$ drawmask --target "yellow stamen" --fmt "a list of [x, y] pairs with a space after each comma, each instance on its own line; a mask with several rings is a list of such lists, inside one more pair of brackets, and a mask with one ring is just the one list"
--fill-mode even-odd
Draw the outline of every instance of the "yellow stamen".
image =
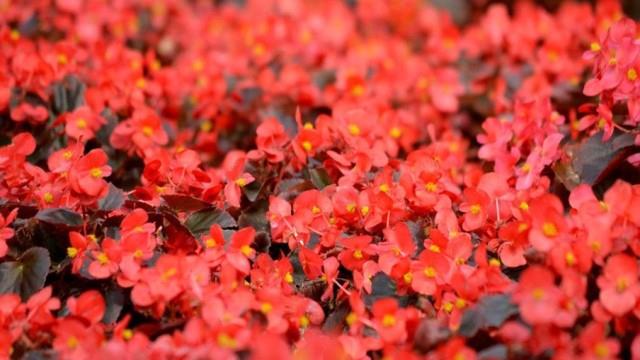
[[68, 247], [67, 250], [67, 255], [71, 258], [75, 258], [77, 255], [79, 251], [77, 248], [73, 247]]
[[558, 230], [555, 224], [551, 222], [545, 222], [543, 225], [542, 229], [543, 233], [546, 237], [553, 237], [557, 236], [558, 232]]
[[391, 327], [395, 325], [396, 323], [396, 319], [394, 315], [390, 314], [385, 314], [382, 320], [383, 327]]
[[363, 258], [363, 254], [361, 250], [359, 249], [357, 249], [353, 251], [353, 257], [358, 260], [361, 260]]
[[429, 278], [436, 278], [434, 277], [438, 274], [437, 273], [436, 269], [430, 266], [424, 269], [424, 275]]
[[478, 204], [474, 204], [470, 207], [470, 211], [472, 215], [478, 215], [481, 211], [481, 206]]
[[253, 253], [253, 249], [248, 245], [243, 245], [240, 249], [241, 253], [244, 255], [248, 257]]
[[100, 168], [92, 168], [90, 171], [90, 175], [95, 178], [101, 178], [103, 174]]
[[360, 135], [361, 131], [357, 124], [349, 124], [348, 126], [348, 130], [351, 135], [356, 136]]
[[397, 139], [402, 135], [402, 131], [400, 128], [396, 127], [392, 127], [389, 132], [389, 134], [392, 138]]

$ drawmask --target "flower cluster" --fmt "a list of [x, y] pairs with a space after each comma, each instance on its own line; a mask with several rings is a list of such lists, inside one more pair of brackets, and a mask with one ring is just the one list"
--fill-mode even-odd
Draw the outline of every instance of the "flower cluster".
[[0, 1], [0, 313], [0, 357], [202, 359], [482, 359], [531, 358], [640, 359], [640, 203], [637, 169], [640, 122], [640, 26], [625, 16], [618, 1], [564, 2], [552, 10], [528, 1], [487, 5], [480, 1], [445, 10], [417, 0], [304, 1], [266, 0], [197, 2], [158, 0], [113, 3], [75, 0]]

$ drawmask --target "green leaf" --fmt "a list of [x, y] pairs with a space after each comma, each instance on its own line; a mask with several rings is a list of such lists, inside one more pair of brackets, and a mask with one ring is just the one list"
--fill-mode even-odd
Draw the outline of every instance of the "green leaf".
[[190, 215], [187, 219], [184, 224], [194, 236], [202, 234], [209, 231], [212, 224], [219, 224], [224, 229], [234, 228], [237, 227], [236, 221], [234, 219], [228, 212], [215, 208], [211, 208], [198, 211]]
[[48, 250], [41, 247], [32, 247], [19, 257], [17, 261], [7, 262], [0, 264], [0, 293], [4, 294], [11, 293], [19, 294], [24, 302], [33, 294], [43, 288], [51, 263]]
[[309, 169], [309, 176], [310, 180], [315, 187], [321, 190], [332, 183], [331, 179], [325, 169], [321, 168]]
[[603, 143], [602, 138], [602, 132], [598, 132], [586, 140], [581, 143], [566, 145], [563, 149], [568, 156], [569, 161], [558, 161], [554, 167], [554, 172], [558, 178], [568, 190], [571, 190], [581, 183], [585, 183], [590, 185], [594, 185], [600, 182], [609, 174], [619, 166], [631, 155], [640, 151], [640, 148], [634, 144], [635, 137], [627, 133], [615, 132], [611, 138]]
[[460, 335], [467, 337], [473, 337], [478, 331], [482, 329], [499, 327], [510, 317], [518, 313], [518, 308], [511, 300], [510, 294], [499, 294], [497, 295], [491, 295], [483, 297], [475, 306], [466, 310], [463, 314], [459, 331]]
[[372, 278], [372, 291], [370, 295], [365, 296], [364, 300], [366, 305], [370, 307], [378, 300], [383, 298], [394, 297], [396, 296], [396, 291], [397, 287], [395, 281], [386, 274], [382, 272], [377, 272]]
[[80, 227], [83, 223], [81, 215], [71, 210], [64, 208], [50, 208], [41, 210], [37, 213], [35, 217], [39, 220], [48, 223], [58, 225], [65, 225], [71, 227]]
[[125, 200], [125, 196], [123, 191], [111, 183], [109, 183], [109, 187], [108, 194], [103, 198], [98, 201], [99, 209], [105, 211], [113, 211], [118, 209], [124, 204]]

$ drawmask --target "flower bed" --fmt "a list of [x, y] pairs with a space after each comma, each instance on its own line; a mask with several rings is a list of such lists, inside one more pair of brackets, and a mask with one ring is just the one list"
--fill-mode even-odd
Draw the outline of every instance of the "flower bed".
[[0, 0], [0, 358], [244, 359], [529, 359], [640, 359], [640, 188], [640, 27], [625, 15], [618, 1], [566, 2], [551, 8], [529, 2], [435, 2], [445, 9], [419, 0], [298, 1], [288, 0], [204, 1], [152, 0], [138, 1]]

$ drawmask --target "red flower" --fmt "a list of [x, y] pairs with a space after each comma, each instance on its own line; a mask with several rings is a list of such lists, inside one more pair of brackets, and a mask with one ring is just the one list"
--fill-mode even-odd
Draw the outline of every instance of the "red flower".
[[102, 125], [106, 123], [106, 120], [99, 115], [95, 114], [88, 106], [82, 106], [77, 108], [71, 113], [65, 115], [66, 126], [65, 127], [65, 131], [68, 136], [80, 141], [85, 142], [93, 138]]
[[119, 268], [119, 264], [122, 255], [120, 245], [112, 239], [108, 238], [105, 238], [100, 245], [102, 250], [94, 250], [92, 254], [94, 260], [89, 264], [88, 271], [90, 275], [98, 279], [104, 279], [116, 273]]
[[96, 200], [106, 196], [108, 189], [107, 182], [103, 178], [111, 175], [111, 167], [107, 165], [108, 159], [104, 151], [100, 149], [95, 149], [79, 159], [70, 169], [68, 177], [70, 186], [73, 192], [83, 201], [89, 203], [95, 202]]
[[417, 261], [412, 264], [412, 276], [411, 287], [417, 292], [424, 295], [432, 295], [436, 294], [440, 285], [444, 285], [448, 280], [450, 276], [451, 265], [449, 260], [442, 254], [428, 250], [424, 250], [420, 255]]
[[406, 340], [407, 334], [404, 315], [397, 303], [396, 299], [391, 298], [387, 298], [376, 301], [373, 305], [372, 311], [374, 319], [375, 328], [378, 334], [385, 343], [401, 343]]
[[638, 282], [638, 264], [635, 258], [625, 254], [619, 254], [609, 257], [604, 267], [603, 274], [596, 280], [600, 289], [600, 300], [605, 309], [616, 316], [621, 316], [628, 312], [634, 308], [640, 295], [640, 285]]
[[14, 208], [5, 218], [1, 213], [0, 216], [0, 258], [6, 256], [8, 249], [6, 242], [14, 236], [14, 230], [8, 226], [17, 218], [18, 208]]
[[520, 307], [521, 314], [524, 320], [533, 325], [552, 323], [560, 303], [561, 292], [554, 284], [554, 274], [540, 265], [535, 265], [526, 269], [520, 277], [517, 290], [513, 293], [513, 299]]
[[463, 227], [464, 231], [470, 231], [475, 230], [483, 226], [488, 216], [488, 208], [491, 199], [489, 197], [484, 191], [470, 188], [464, 190], [465, 202], [460, 205], [460, 210], [465, 213]]
[[370, 236], [355, 236], [353, 237], [345, 238], [339, 240], [339, 244], [343, 246], [344, 250], [339, 253], [338, 258], [343, 266], [350, 270], [360, 269], [365, 262], [369, 259], [373, 252], [370, 246], [372, 239]]
[[226, 258], [232, 266], [242, 273], [247, 275], [250, 271], [250, 265], [248, 259], [253, 259], [255, 256], [255, 250], [250, 246], [254, 240], [256, 232], [254, 228], [250, 227], [246, 227], [239, 230], [232, 235]]

